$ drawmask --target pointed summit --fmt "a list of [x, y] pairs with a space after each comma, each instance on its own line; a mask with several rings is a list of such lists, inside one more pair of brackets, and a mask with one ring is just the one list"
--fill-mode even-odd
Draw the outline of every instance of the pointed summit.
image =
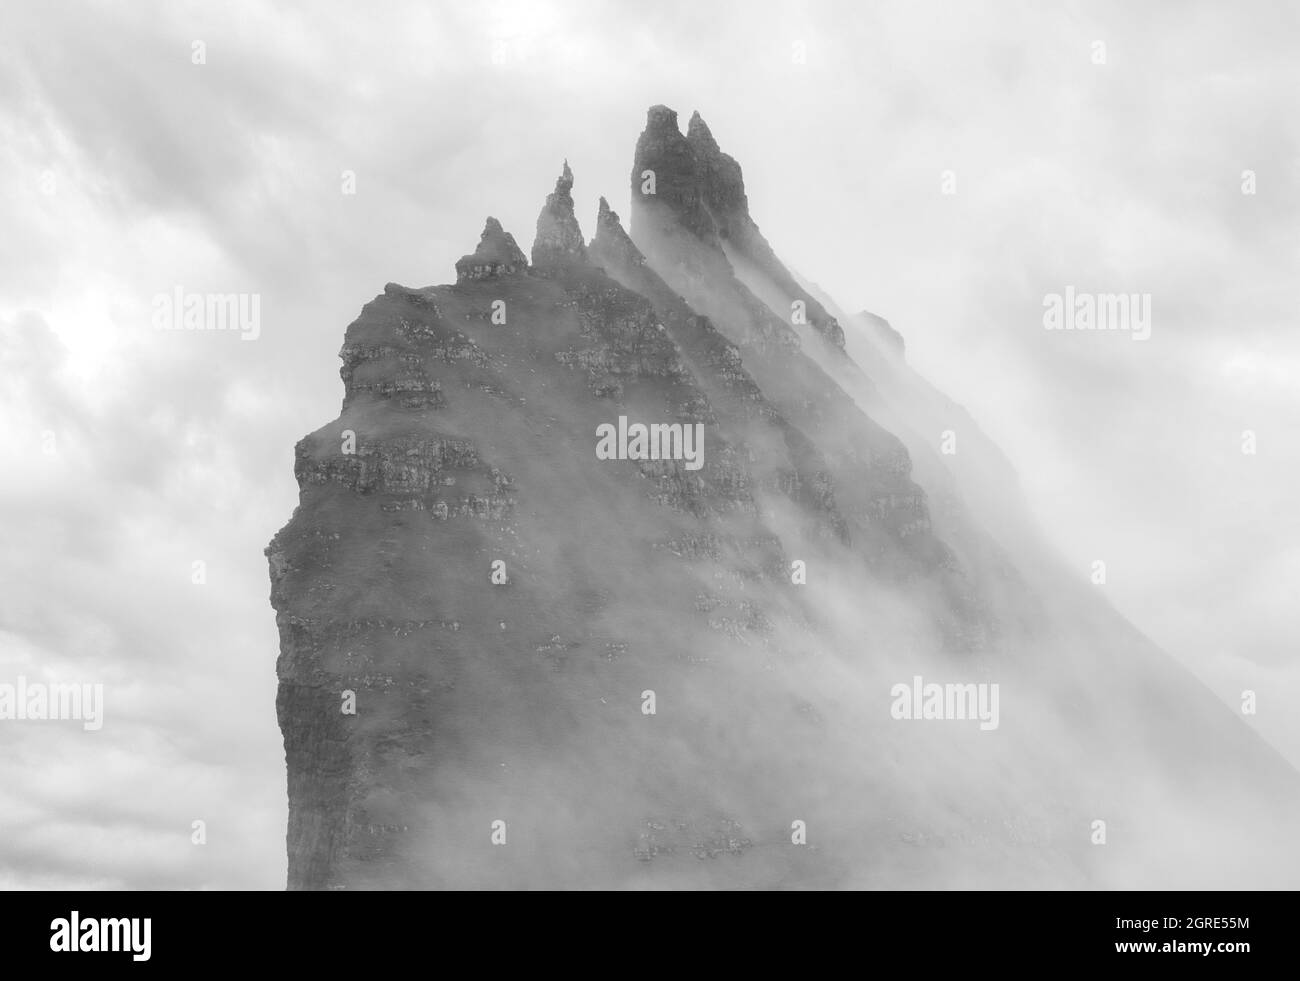
[[505, 232], [499, 221], [489, 215], [475, 252], [464, 256], [456, 262], [457, 283], [525, 271], [528, 266], [527, 258], [509, 233]]
[[597, 261], [604, 261], [633, 266], [641, 266], [645, 264], [645, 258], [622, 227], [618, 214], [611, 209], [603, 195], [599, 200], [596, 234], [589, 247], [590, 255]]
[[699, 113], [695, 111], [689, 120], [687, 134], [687, 140], [697, 152], [708, 158], [720, 154], [720, 149], [709, 128]]
[[656, 225], [678, 223], [705, 241], [716, 241], [716, 227], [702, 200], [701, 174], [696, 151], [689, 140], [680, 132], [675, 111], [664, 105], [655, 105], [648, 110], [646, 127], [637, 141], [631, 178], [632, 206], [632, 228], [638, 230], [642, 221]]
[[[709, 208], [715, 212], [715, 219], [735, 212], [749, 213], [741, 167], [735, 159], [721, 150], [710, 129], [697, 111], [691, 116], [686, 139], [695, 155], [702, 193]], [[721, 217], [718, 224], [725, 237], [725, 217]]]
[[[740, 163], [721, 150], [698, 110], [691, 115], [685, 137], [678, 131], [676, 112], [662, 105], [649, 109], [646, 128], [637, 141], [632, 178], [632, 225], [636, 238], [653, 262], [658, 246], [671, 253], [677, 248], [669, 243], [674, 232], [684, 230], [721, 256], [722, 245], [748, 260], [771, 285], [791, 298], [805, 303], [807, 323], [842, 353], [844, 344], [843, 329], [817, 299], [809, 294], [778, 258], [751, 217]], [[657, 238], [659, 245], [646, 245]], [[643, 190], [653, 183], [653, 191]]]
[[669, 132], [680, 135], [676, 111], [662, 104], [658, 104], [649, 108], [647, 112], [646, 132], [655, 131]]
[[532, 249], [532, 260], [535, 267], [575, 258], [585, 259], [586, 253], [583, 237], [574, 212], [574, 204], [571, 192], [574, 181], [573, 175], [566, 159], [554, 190], [547, 198], [545, 204], [538, 217], [536, 237]]
[[598, 238], [602, 228], [611, 223], [615, 226], [620, 227], [617, 213], [613, 212], [609, 206], [606, 198], [602, 195], [598, 199], [597, 234]]

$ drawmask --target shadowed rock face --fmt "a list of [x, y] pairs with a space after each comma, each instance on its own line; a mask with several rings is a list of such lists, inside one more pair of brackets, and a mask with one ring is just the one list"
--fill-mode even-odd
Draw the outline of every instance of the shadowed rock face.
[[537, 221], [536, 237], [532, 252], [534, 265], [543, 268], [573, 260], [582, 260], [585, 256], [585, 244], [574, 213], [574, 204], [571, 194], [573, 176], [566, 159], [561, 176], [557, 180], [554, 191], [549, 195]]
[[488, 216], [479, 244], [474, 253], [462, 257], [456, 264], [457, 279], [458, 283], [471, 279], [482, 279], [494, 276], [509, 275], [526, 271], [528, 267], [527, 259], [517, 245], [512, 235], [505, 232], [497, 219]]
[[[632, 178], [633, 222], [650, 225], [649, 234], [666, 229], [688, 231], [707, 246], [720, 250], [726, 249], [755, 266], [794, 301], [803, 303], [802, 316], [834, 346], [844, 348], [844, 331], [817, 299], [803, 289], [780, 261], [750, 216], [741, 168], [733, 158], [722, 152], [707, 125], [697, 112], [692, 115], [685, 138], [679, 131], [676, 112], [662, 106], [650, 108], [645, 129], [637, 144]], [[645, 174], [654, 174], [654, 192], [648, 194]], [[654, 215], [653, 204], [663, 204], [670, 214]]]
[[[280, 641], [278, 710], [288, 765], [290, 888], [691, 888], [1114, 884], [1139, 866], [1153, 883], [1187, 864], [1178, 850], [1159, 855], [1156, 814], [1198, 813], [1197, 835], [1219, 848], [1269, 786], [1273, 812], [1291, 806], [1295, 774], [1095, 596], [1010, 533], [985, 500], [1017, 500], [1002, 461], [954, 472], [914, 434], [935, 428], [938, 399], [909, 374], [886, 329], [864, 321], [865, 369], [848, 356], [832, 301], [812, 294], [779, 262], [751, 219], [741, 174], [696, 113], [683, 137], [672, 109], [655, 106], [635, 150], [631, 236], [603, 198], [589, 246], [575, 217], [568, 162], [540, 211], [530, 260], [492, 217], [450, 286], [387, 286], [345, 331], [342, 413], [296, 446], [300, 506], [267, 548]], [[1003, 684], [1002, 727], [988, 734], [961, 722], [905, 723], [890, 718], [891, 686], [917, 676]], [[657, 458], [601, 458], [598, 433], [637, 423], [703, 434], [698, 468], [666, 436]], [[1088, 842], [1088, 821], [1102, 813], [1127, 833], [1101, 860]], [[981, 436], [961, 445], [993, 458]], [[789, 319], [794, 299], [804, 301], [805, 322]], [[916, 474], [905, 438], [922, 454]], [[930, 486], [944, 506], [932, 519]], [[649, 169], [656, 193], [640, 194]]]

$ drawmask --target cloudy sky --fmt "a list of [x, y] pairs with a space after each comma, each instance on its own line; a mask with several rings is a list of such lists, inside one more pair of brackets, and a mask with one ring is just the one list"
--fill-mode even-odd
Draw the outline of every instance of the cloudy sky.
[[[283, 887], [284, 759], [274, 709], [277, 643], [263, 548], [294, 508], [293, 443], [338, 414], [338, 352], [346, 325], [389, 280], [417, 287], [448, 281], [491, 213], [528, 249], [538, 211], [565, 157], [574, 168], [579, 216], [590, 234], [600, 193], [625, 213], [633, 145], [652, 103], [700, 113], [744, 170], [753, 215], [786, 262], [849, 308], [874, 310], [904, 334], [912, 363], [974, 415], [1014, 462], [1038, 519], [1081, 578], [1102, 558], [1111, 601], [1236, 710], [1243, 688], [1259, 691], [1258, 731], [1300, 763], [1298, 627], [1300, 428], [1300, 8], [1290, 3], [810, 3], [312, 3], [78, 3], [14, 0], [0, 8], [0, 403], [3, 419], [0, 677], [104, 683], [108, 700], [100, 732], [62, 723], [0, 723], [0, 887]], [[1066, 289], [1152, 295], [1152, 337], [1044, 331], [1043, 297]], [[258, 294], [261, 336], [153, 330], [152, 298], [176, 291]], [[191, 845], [193, 821], [206, 821], [208, 845]], [[1243, 430], [1255, 433], [1257, 453], [1242, 453]]]

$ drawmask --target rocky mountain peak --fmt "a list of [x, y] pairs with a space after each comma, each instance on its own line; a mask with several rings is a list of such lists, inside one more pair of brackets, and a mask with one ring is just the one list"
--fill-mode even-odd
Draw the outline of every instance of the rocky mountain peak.
[[716, 240], [716, 226], [702, 199], [701, 177], [695, 150], [679, 129], [676, 111], [657, 104], [648, 110], [646, 127], [637, 141], [631, 178], [634, 222], [650, 219], [653, 211], [655, 224], [677, 224], [703, 240], [710, 242]]
[[[752, 218], [739, 162], [721, 150], [709, 127], [697, 111], [692, 114], [685, 137], [677, 129], [675, 112], [662, 105], [650, 108], [646, 128], [638, 141], [632, 178], [634, 230], [645, 220], [651, 237], [681, 229], [695, 236], [708, 248], [727, 252], [727, 259], [741, 258], [755, 274], [784, 296], [801, 319], [834, 348], [843, 351], [844, 337], [842, 327], [817, 299], [809, 294], [778, 258]], [[647, 174], [653, 174], [653, 180], [647, 184]]]
[[575, 215], [573, 198], [571, 192], [574, 182], [573, 174], [566, 159], [553, 191], [547, 198], [538, 218], [536, 236], [532, 249], [532, 264], [540, 267], [577, 258], [585, 260], [586, 252], [583, 236]]
[[687, 134], [687, 140], [698, 153], [702, 151], [706, 154], [715, 154], [721, 152], [709, 128], [699, 113], [695, 111], [689, 120]]
[[617, 213], [610, 208], [603, 195], [599, 200], [596, 233], [589, 248], [594, 255], [615, 257], [618, 261], [635, 266], [645, 265], [645, 258], [624, 229]]
[[727, 225], [732, 217], [748, 218], [748, 206], [741, 167], [734, 158], [722, 152], [709, 128], [697, 111], [690, 120], [686, 140], [695, 153], [702, 197], [718, 224], [723, 237], [728, 237]]
[[506, 232], [496, 217], [488, 216], [478, 245], [474, 252], [461, 257], [455, 264], [458, 283], [503, 275], [509, 275], [527, 271], [528, 260], [510, 233]]
[[662, 104], [652, 106], [647, 110], [646, 132], [657, 131], [669, 132], [680, 135], [676, 111]]
[[[277, 715], [284, 738], [288, 793], [288, 884], [291, 889], [837, 888], [1035, 883], [1105, 885], [1079, 815], [1110, 814], [1123, 835], [1150, 817], [1121, 804], [1152, 779], [1194, 769], [1205, 780], [1170, 789], [1169, 814], [1204, 813], [1222, 796], [1249, 813], [1272, 787], [1300, 799], [1294, 772], [1260, 750], [1252, 731], [1095, 598], [1095, 588], [1041, 550], [1011, 472], [968, 415], [902, 362], [902, 340], [882, 317], [852, 314], [861, 365], [843, 351], [834, 300], [779, 261], [750, 217], [738, 163], [722, 152], [697, 112], [683, 135], [671, 108], [652, 106], [635, 152], [631, 236], [603, 197], [589, 247], [578, 229], [567, 160], [538, 218], [532, 265], [495, 218], [487, 218], [477, 249], [456, 263], [457, 283], [413, 289], [390, 283], [348, 324], [342, 349], [343, 408], [294, 448], [300, 502], [266, 551], [279, 639]], [[946, 678], [947, 690], [992, 685], [992, 719], [921, 713], [922, 676]], [[826, 846], [803, 848], [789, 837], [795, 814]], [[940, 453], [935, 435], [961, 430], [961, 456]], [[1005, 730], [994, 737], [999, 683], [1006, 682]], [[889, 706], [899, 682], [913, 694], [902, 717]], [[1177, 848], [1162, 866], [1181, 870], [1189, 852]], [[1129, 734], [1152, 732], [1139, 756]]]

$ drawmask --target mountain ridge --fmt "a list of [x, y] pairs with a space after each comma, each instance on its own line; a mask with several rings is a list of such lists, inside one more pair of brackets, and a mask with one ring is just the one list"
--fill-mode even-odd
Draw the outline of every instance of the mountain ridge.
[[[577, 223], [567, 160], [539, 213], [530, 256], [489, 216], [476, 249], [455, 263], [455, 284], [414, 289], [389, 283], [349, 327], [340, 355], [345, 393], [340, 417], [300, 441], [294, 453], [301, 503], [267, 549], [280, 642], [278, 710], [288, 760], [290, 888], [839, 886], [1051, 881], [1102, 884], [1127, 873], [1090, 850], [1087, 812], [1122, 806], [1160, 765], [1187, 680], [1051, 560], [1008, 483], [1008, 466], [975, 429], [958, 422], [967, 456], [948, 461], [933, 448], [952, 406], [904, 364], [901, 345], [872, 322], [845, 334], [851, 318], [784, 267], [751, 218], [741, 171], [696, 112], [683, 136], [673, 109], [653, 106], [634, 154], [630, 231], [602, 197], [590, 243]], [[1012, 693], [1003, 732], [902, 728], [887, 713], [890, 684], [919, 671], [1001, 683]], [[619, 420], [703, 426], [706, 451], [698, 473], [678, 459], [596, 460], [596, 429]], [[1251, 759], [1234, 777], [1253, 794], [1263, 772], [1296, 783], [1245, 726], [1191, 694], [1203, 753]], [[1147, 769], [1122, 765], [1124, 734], [1141, 731], [1144, 708], [1132, 690], [1088, 678], [1100, 667], [1163, 703]], [[789, 841], [791, 820], [807, 820], [824, 844], [808, 849]], [[1107, 710], [1120, 720], [1118, 736], [1097, 727]], [[1037, 827], [1026, 862], [1021, 821]], [[913, 844], [947, 836], [947, 853]], [[1156, 836], [1133, 818], [1146, 846]]]

